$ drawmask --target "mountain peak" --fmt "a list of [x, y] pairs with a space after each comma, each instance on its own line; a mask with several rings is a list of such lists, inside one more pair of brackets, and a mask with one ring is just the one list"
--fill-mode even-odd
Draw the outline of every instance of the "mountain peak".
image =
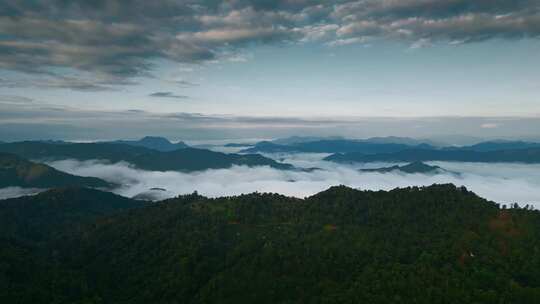
[[145, 136], [139, 140], [139, 142], [156, 143], [172, 144], [172, 142], [166, 138], [157, 136]]
[[138, 140], [119, 140], [114, 142], [116, 143], [125, 144], [133, 146], [137, 146], [159, 151], [164, 152], [175, 151], [173, 150], [183, 149], [189, 147], [183, 142], [173, 143], [166, 138], [157, 136], [146, 136]]

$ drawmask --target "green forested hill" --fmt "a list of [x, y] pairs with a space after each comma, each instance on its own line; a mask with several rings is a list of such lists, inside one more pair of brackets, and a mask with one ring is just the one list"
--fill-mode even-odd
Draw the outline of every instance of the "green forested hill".
[[[195, 195], [189, 195], [138, 208], [64, 222], [62, 228], [36, 242], [21, 233], [32, 217], [26, 223], [23, 210], [17, 217], [16, 232], [5, 236], [0, 228], [1, 247], [0, 284], [8, 287], [0, 290], [0, 301], [7, 303], [401, 303], [537, 303], [540, 298], [540, 213], [526, 208], [501, 208], [464, 189], [448, 185], [435, 185], [430, 187], [397, 189], [387, 192], [360, 191], [341, 186], [332, 188], [303, 200], [272, 194], [256, 194], [210, 199]], [[64, 199], [61, 192], [48, 192], [29, 199], [44, 205], [73, 200], [82, 189], [74, 189]], [[120, 198], [95, 191], [83, 193], [87, 202], [99, 202], [98, 208], [104, 208]], [[4, 223], [6, 215], [6, 202], [0, 202], [0, 223]], [[60, 205], [54, 212], [63, 219], [66, 212]], [[15, 206], [18, 199], [12, 199], [8, 205]], [[40, 230], [48, 230], [46, 222]], [[34, 211], [34, 218], [42, 211]]]
[[127, 198], [107, 192], [85, 188], [60, 188], [46, 191], [33, 196], [26, 196], [12, 199], [0, 200], [0, 237], [22, 240], [30, 244], [37, 242], [47, 242], [59, 236], [63, 236], [72, 232], [75, 228], [79, 229], [86, 223], [90, 223], [97, 218], [124, 210], [145, 206], [147, 203]]
[[139, 146], [117, 143], [59, 143], [28, 141], [0, 144], [0, 152], [11, 153], [29, 159], [61, 160], [66, 159], [89, 160], [106, 160], [113, 162], [126, 161], [141, 169], [163, 171], [179, 171], [188, 172], [212, 169], [228, 168], [235, 165], [254, 166], [267, 166], [284, 170], [295, 169], [292, 165], [278, 162], [258, 154], [229, 154], [188, 147], [171, 151], [160, 151]]
[[14, 186], [26, 187], [45, 188], [73, 186], [87, 187], [110, 188], [114, 185], [101, 179], [93, 177], [85, 177], [73, 175], [57, 170], [44, 164], [32, 162], [12, 154], [0, 152], [0, 188]]

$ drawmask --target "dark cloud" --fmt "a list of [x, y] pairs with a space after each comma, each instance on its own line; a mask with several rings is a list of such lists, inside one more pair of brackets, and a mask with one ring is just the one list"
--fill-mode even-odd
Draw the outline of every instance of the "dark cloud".
[[182, 95], [178, 95], [172, 92], [156, 92], [148, 95], [151, 97], [164, 98], [185, 99], [189, 97], [188, 96]]
[[[525, 140], [540, 141], [536, 130], [540, 130], [540, 117], [497, 117], [469, 117], [379, 118], [346, 117], [336, 118], [260, 117], [225, 115], [207, 115], [195, 113], [153, 113], [135, 109], [123, 111], [92, 111], [51, 105], [47, 107], [39, 106], [34, 103], [9, 104], [0, 102], [0, 141], [9, 141], [31, 139], [93, 140], [100, 139], [137, 138], [144, 134], [165, 136], [175, 140], [193, 140], [259, 138], [274, 138], [294, 135], [313, 136], [341, 136], [353, 138], [364, 138], [376, 136], [401, 136], [421, 138], [431, 138], [450, 144], [470, 144], [472, 135], [474, 143], [482, 138], [489, 139], [511, 139], [520, 138]], [[469, 134], [467, 138], [454, 135]]]
[[519, 0], [515, 1], [489, 0], [405, 0], [372, 1], [368, 0], [344, 3], [336, 7], [332, 15], [341, 25], [337, 32], [338, 36], [345, 37], [366, 37], [398, 39], [413, 41], [429, 41], [466, 42], [483, 40], [495, 38], [504, 38], [508, 39], [540, 36], [540, 0]]
[[[29, 82], [17, 82], [17, 86], [69, 88], [76, 90], [108, 90], [111, 86], [130, 84], [133, 77], [150, 76], [153, 59], [164, 59], [177, 62], [194, 63], [219, 59], [225, 49], [230, 50], [254, 43], [272, 43], [318, 41], [335, 46], [380, 38], [406, 41], [418, 45], [428, 45], [432, 42], [462, 43], [497, 38], [511, 39], [540, 36], [540, 0], [393, 0], [327, 1], [305, 0], [243, 0], [221, 1], [214, 0], [158, 1], [128, 0], [67, 1], [61, 0], [5, 0], [0, 2], [0, 69], [47, 76], [54, 80], [52, 85]], [[73, 76], [62, 78], [64, 74], [50, 72], [68, 68]]]

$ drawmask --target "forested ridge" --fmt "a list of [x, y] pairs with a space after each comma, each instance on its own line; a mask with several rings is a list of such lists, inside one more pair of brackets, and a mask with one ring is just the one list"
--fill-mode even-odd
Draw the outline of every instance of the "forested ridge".
[[287, 170], [295, 169], [292, 165], [278, 162], [258, 154], [229, 154], [200, 149], [186, 147], [175, 150], [160, 151], [137, 145], [111, 142], [95, 143], [81, 143], [25, 141], [0, 144], [0, 152], [10, 153], [28, 159], [49, 160], [57, 160], [74, 159], [82, 161], [87, 160], [105, 160], [114, 163], [124, 161], [134, 165], [139, 169], [157, 171], [174, 171], [189, 172], [216, 169], [229, 168], [234, 165], [251, 167], [258, 166], [269, 166], [273, 168]]
[[[360, 191], [342, 186], [334, 187], [306, 199], [297, 199], [275, 194], [253, 194], [212, 199], [192, 194], [152, 204], [137, 202], [111, 194], [89, 189], [65, 189], [49, 191], [36, 196], [0, 201], [0, 286], [0, 302], [5, 303], [538, 303], [540, 296], [540, 212], [513, 206], [505, 208], [481, 198], [464, 188], [451, 185], [434, 185], [429, 187], [415, 187], [383, 191]], [[51, 205], [55, 208], [52, 216], [42, 207]], [[22, 209], [16, 209], [17, 204], [24, 204]]]
[[30, 161], [12, 154], [0, 152], [0, 188], [14, 186], [44, 188], [76, 186], [83, 187], [112, 188], [113, 184], [101, 179], [94, 177], [85, 177], [73, 175], [57, 170], [47, 165]]

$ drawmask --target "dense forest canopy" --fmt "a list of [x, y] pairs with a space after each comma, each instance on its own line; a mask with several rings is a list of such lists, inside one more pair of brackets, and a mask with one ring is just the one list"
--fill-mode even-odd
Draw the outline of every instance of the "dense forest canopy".
[[464, 188], [451, 185], [434, 185], [429, 187], [414, 187], [384, 191], [360, 191], [342, 186], [334, 187], [306, 199], [297, 199], [276, 194], [260, 193], [211, 199], [195, 194], [182, 196], [153, 204], [138, 202], [108, 193], [80, 188], [52, 190], [35, 196], [0, 201], [0, 285], [5, 286], [0, 292], [2, 303], [537, 303], [540, 296], [540, 212], [512, 205], [507, 208], [485, 200]]

